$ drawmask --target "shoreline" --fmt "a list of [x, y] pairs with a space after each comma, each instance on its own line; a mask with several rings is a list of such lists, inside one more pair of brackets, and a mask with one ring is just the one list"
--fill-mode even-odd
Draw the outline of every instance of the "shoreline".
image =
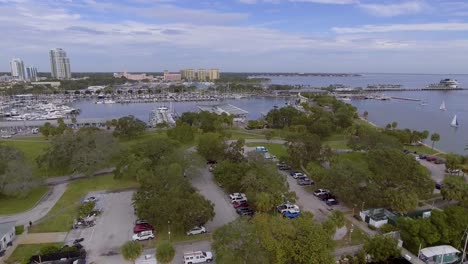
[[[429, 145], [423, 142], [420, 142], [420, 146], [423, 146], [435, 151], [437, 151], [437, 153], [433, 155], [446, 154], [447, 154], [446, 152], [436, 148], [433, 148]], [[365, 119], [363, 116], [359, 115], [358, 115], [361, 120], [365, 122], [366, 122], [372, 126], [380, 129], [384, 129], [385, 128], [381, 127], [370, 121]]]

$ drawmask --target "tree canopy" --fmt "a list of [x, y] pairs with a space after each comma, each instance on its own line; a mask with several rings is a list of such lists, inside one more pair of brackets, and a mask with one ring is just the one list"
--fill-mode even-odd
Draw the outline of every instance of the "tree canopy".
[[143, 134], [146, 128], [146, 123], [138, 119], [131, 115], [129, 116], [123, 117], [116, 120], [112, 120], [110, 124], [115, 127], [113, 134], [117, 137], [122, 138], [130, 139], [140, 135]]

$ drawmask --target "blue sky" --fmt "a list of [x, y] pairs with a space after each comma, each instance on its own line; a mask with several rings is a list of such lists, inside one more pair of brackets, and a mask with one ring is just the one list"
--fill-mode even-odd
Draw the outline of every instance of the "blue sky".
[[373, 72], [396, 73], [468, 73], [468, 0], [251, 0], [39, 0], [0, 0], [0, 71], [9, 71], [9, 59], [16, 57], [22, 58], [26, 65], [36, 65], [39, 71], [50, 71], [47, 51], [58, 46], [65, 49], [70, 57], [72, 71], [161, 71], [165, 69], [174, 71], [184, 68], [219, 68], [223, 71], [252, 72]]

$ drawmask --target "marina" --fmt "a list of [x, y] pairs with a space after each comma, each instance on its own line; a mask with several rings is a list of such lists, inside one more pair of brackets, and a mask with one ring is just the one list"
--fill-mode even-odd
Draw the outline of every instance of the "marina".
[[175, 120], [176, 116], [171, 104], [170, 108], [169, 108], [165, 106], [161, 106], [151, 111], [149, 121], [149, 126], [153, 127], [154, 128], [160, 125], [164, 124], [170, 126], [174, 126], [176, 122]]

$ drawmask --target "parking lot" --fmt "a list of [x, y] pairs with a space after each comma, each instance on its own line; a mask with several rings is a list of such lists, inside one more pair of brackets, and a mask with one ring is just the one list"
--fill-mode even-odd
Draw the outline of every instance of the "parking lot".
[[66, 240], [71, 241], [78, 238], [84, 238], [83, 245], [88, 253], [88, 263], [111, 264], [127, 263], [120, 255], [120, 247], [126, 242], [130, 240], [133, 234], [132, 228], [136, 219], [135, 218], [132, 203], [132, 199], [133, 191], [124, 191], [126, 192], [108, 193], [91, 193], [87, 196], [95, 196], [99, 199], [98, 203], [102, 208], [102, 214], [97, 217], [96, 224], [92, 227], [72, 230]]

